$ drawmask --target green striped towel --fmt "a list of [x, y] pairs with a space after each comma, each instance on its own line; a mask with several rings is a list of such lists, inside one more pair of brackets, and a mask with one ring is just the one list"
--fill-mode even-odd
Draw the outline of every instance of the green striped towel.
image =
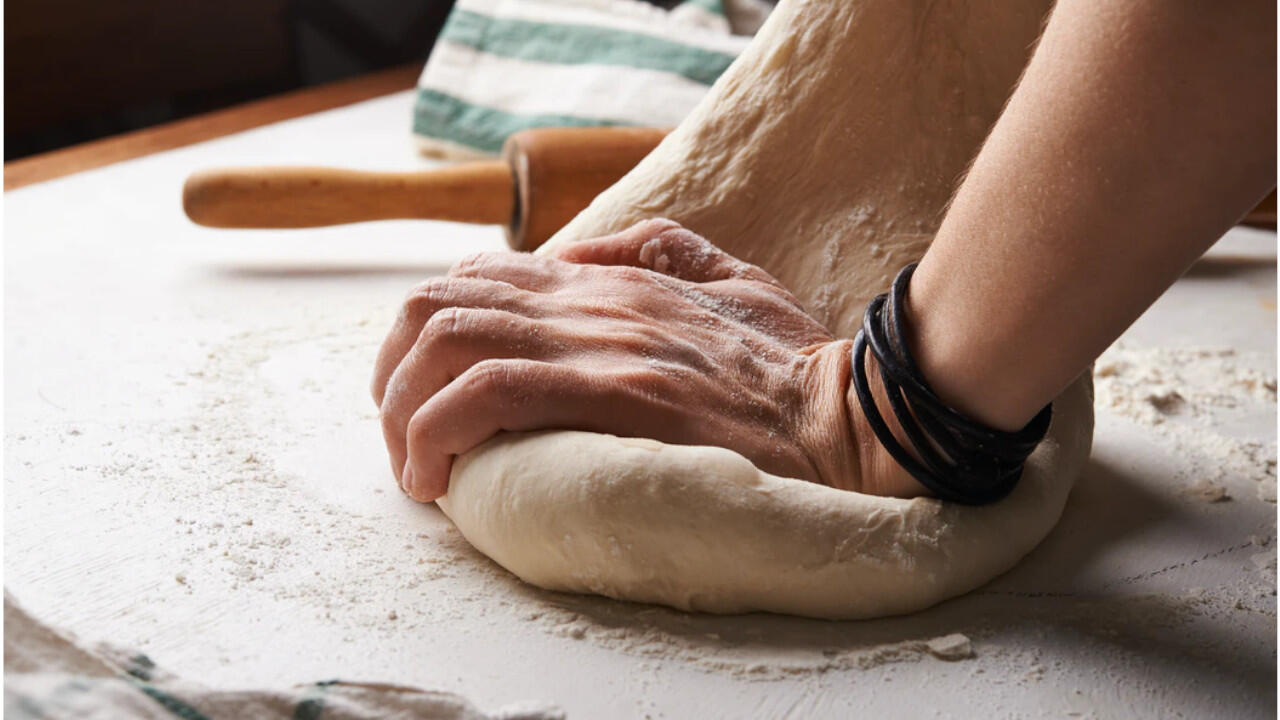
[[438, 39], [418, 83], [412, 128], [424, 154], [454, 159], [496, 155], [508, 135], [527, 128], [542, 127], [630, 125], [672, 127], [679, 123], [744, 47], [771, 7], [760, 0], [690, 0], [667, 10], [636, 0], [458, 0]]
[[487, 715], [459, 695], [386, 683], [327, 680], [285, 688], [253, 687], [216, 688], [183, 678], [157, 667], [147, 655], [104, 644], [93, 647], [32, 617], [4, 591], [4, 715], [14, 720], [44, 720], [64, 718], [128, 718], [132, 720], [219, 720], [245, 718], [253, 720], [367, 720], [371, 718], [430, 718], [446, 720], [496, 720], [516, 718], [565, 718], [562, 710], [542, 702], [516, 702]]

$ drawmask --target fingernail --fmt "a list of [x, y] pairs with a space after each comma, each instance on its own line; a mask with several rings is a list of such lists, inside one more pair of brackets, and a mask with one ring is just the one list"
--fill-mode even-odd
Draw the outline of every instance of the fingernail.
[[412, 496], [413, 494], [413, 485], [414, 475], [412, 467], [407, 464], [402, 474], [400, 485], [402, 490]]

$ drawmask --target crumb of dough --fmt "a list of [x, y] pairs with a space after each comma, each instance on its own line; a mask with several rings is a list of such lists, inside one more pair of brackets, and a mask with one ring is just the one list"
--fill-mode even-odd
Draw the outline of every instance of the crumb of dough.
[[926, 646], [929, 652], [939, 659], [951, 661], [964, 659], [972, 657], [973, 653], [971, 641], [966, 635], [959, 633], [953, 633], [927, 641]]
[[1170, 389], [1166, 389], [1160, 392], [1154, 392], [1146, 396], [1145, 400], [1157, 411], [1163, 415], [1179, 414], [1186, 407], [1186, 400], [1178, 391]]

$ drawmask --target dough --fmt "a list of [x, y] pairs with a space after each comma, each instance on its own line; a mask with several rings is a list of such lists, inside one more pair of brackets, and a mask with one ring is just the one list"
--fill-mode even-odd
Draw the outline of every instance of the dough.
[[[756, 38], [689, 117], [649, 156], [543, 247], [614, 232], [651, 217], [672, 217], [726, 250], [773, 273], [837, 336], [852, 337], [868, 299], [887, 288], [895, 271], [925, 252], [948, 198], [1022, 71], [1049, 5], [1048, 0], [782, 0]], [[915, 611], [970, 590], [1010, 568], [1051, 530], [1090, 451], [1093, 397], [1087, 373], [1056, 399], [1054, 423], [1011, 496], [990, 507], [961, 507], [926, 499], [904, 500], [864, 495], [769, 475], [732, 451], [566, 431], [501, 435], [456, 460], [442, 508], [472, 544], [522, 579], [542, 587], [721, 613], [761, 610], [829, 618], [862, 618]]]
[[761, 610], [824, 618], [867, 618], [915, 611], [968, 591], [1010, 568], [1037, 544], [1058, 519], [1074, 476], [1087, 457], [1091, 433], [1092, 394], [1080, 383], [1058, 401], [1054, 426], [1044, 444], [1034, 453], [1017, 488], [999, 504], [969, 508], [924, 498], [906, 500], [865, 495], [766, 474], [736, 452], [718, 448], [668, 445], [654, 441], [569, 431], [501, 435], [458, 460], [447, 497], [437, 501], [475, 547], [526, 581], [546, 589], [595, 594], [722, 614]]

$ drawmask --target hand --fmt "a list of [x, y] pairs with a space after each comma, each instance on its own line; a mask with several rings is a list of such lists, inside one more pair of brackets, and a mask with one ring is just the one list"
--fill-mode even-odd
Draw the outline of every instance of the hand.
[[860, 446], [879, 450], [875, 439], [863, 426], [859, 444], [852, 429], [863, 421], [849, 401], [850, 341], [838, 341], [803, 311], [797, 300], [764, 270], [731, 257], [672, 221], [644, 221], [617, 235], [571, 244], [551, 258], [511, 253], [481, 254], [459, 262], [446, 277], [429, 280], [411, 292], [378, 357], [373, 387], [393, 468], [404, 490], [420, 502], [432, 500], [446, 493], [452, 460], [499, 432], [562, 428], [657, 439], [668, 443], [717, 445], [738, 451], [766, 472], [864, 491], [862, 464], [883, 464], [883, 453], [860, 453]]

